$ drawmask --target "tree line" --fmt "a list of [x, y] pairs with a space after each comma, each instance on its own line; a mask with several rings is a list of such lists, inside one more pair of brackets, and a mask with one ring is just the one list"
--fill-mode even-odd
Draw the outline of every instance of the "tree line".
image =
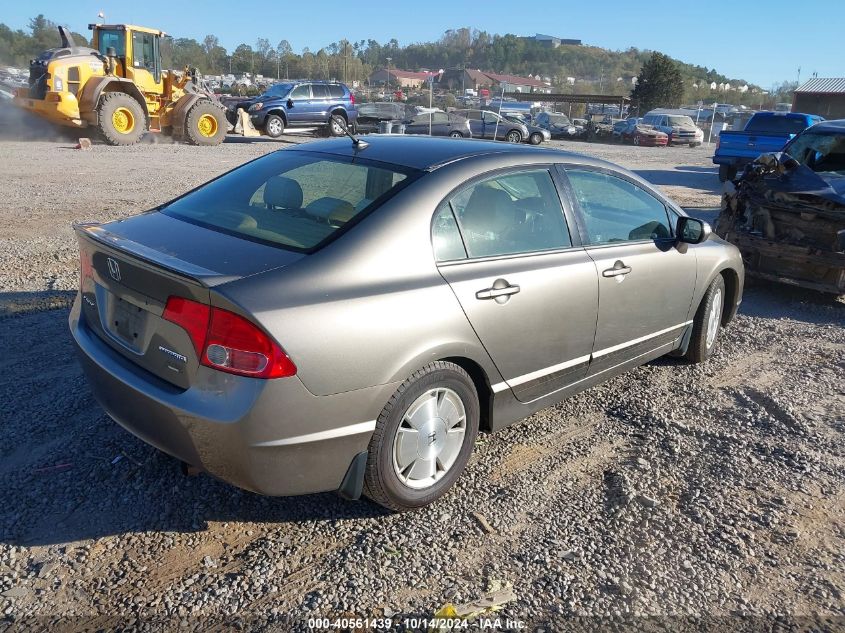
[[[196, 67], [203, 73], [212, 75], [252, 73], [271, 78], [309, 78], [364, 82], [373, 70], [385, 67], [390, 57], [390, 67], [408, 70], [436, 70], [450, 68], [467, 68], [500, 73], [548, 78], [554, 88], [564, 92], [600, 92], [621, 95], [630, 93], [633, 87], [631, 79], [638, 76], [653, 57], [652, 52], [633, 48], [615, 51], [589, 46], [562, 45], [555, 48], [528, 38], [509, 34], [501, 35], [470, 28], [448, 29], [437, 41], [416, 43], [401, 47], [395, 38], [383, 44], [373, 39], [341, 40], [314, 51], [305, 47], [298, 54], [284, 38], [274, 44], [269, 38], [259, 37], [254, 44], [242, 43], [230, 51], [221, 45], [218, 36], [209, 34], [200, 41], [192, 38], [168, 37], [161, 47], [164, 65], [171, 68]], [[652, 71], [668, 71], [672, 84], [672, 102], [701, 100], [712, 102], [716, 96], [708, 88], [712, 82], [737, 86], [746, 84], [742, 79], [727, 77], [710, 68], [688, 64], [661, 55]], [[60, 45], [56, 25], [41, 14], [29, 21], [29, 32], [13, 30], [0, 22], [0, 63], [25, 67], [40, 51]], [[752, 104], [755, 98], [750, 91], [745, 94], [732, 93], [717, 100]], [[74, 37], [79, 45], [90, 44], [86, 36], [75, 32]], [[569, 76], [579, 81], [577, 88], [569, 85]]]

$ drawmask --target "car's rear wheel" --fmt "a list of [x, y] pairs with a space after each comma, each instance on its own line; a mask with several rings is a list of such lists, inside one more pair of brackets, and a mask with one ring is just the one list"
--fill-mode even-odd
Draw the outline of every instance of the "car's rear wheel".
[[506, 137], [506, 141], [510, 143], [520, 143], [522, 140], [522, 136], [520, 132], [516, 130], [512, 130], [507, 133]]
[[284, 120], [279, 115], [269, 114], [265, 121], [264, 130], [266, 135], [272, 138], [278, 138], [284, 133], [285, 127]]
[[712, 355], [721, 327], [725, 304], [725, 285], [723, 276], [718, 275], [708, 288], [701, 301], [693, 323], [693, 329], [689, 346], [686, 355], [686, 359], [694, 363], [699, 363], [705, 361]]
[[479, 422], [479, 403], [477, 393], [470, 377], [463, 369], [453, 363], [437, 361], [417, 371], [400, 386], [380, 414], [370, 445], [365, 477], [364, 493], [375, 502], [395, 511], [405, 511], [430, 504], [447, 492], [461, 474], [469, 458], [477, 435]]
[[639, 146], [640, 144], [640, 139], [638, 135], [634, 135], [633, 138], [633, 144]]
[[529, 139], [529, 143], [533, 145], [538, 145], [542, 143], [543, 139], [543, 135], [539, 133], [535, 133], [530, 135]]
[[336, 114], [331, 116], [329, 123], [329, 132], [331, 136], [337, 137], [345, 135], [346, 125], [346, 120], [341, 116]]

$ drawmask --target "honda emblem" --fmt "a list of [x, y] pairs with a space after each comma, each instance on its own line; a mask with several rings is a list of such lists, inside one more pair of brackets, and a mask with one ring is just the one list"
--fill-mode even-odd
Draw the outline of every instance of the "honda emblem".
[[121, 275], [119, 265], [117, 261], [113, 258], [109, 257], [107, 260], [107, 263], [110, 276], [116, 281], [121, 281]]

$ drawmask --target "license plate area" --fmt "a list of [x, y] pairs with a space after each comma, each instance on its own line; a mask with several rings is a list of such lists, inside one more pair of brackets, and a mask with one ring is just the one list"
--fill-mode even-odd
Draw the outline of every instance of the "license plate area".
[[147, 309], [126, 298], [121, 297], [98, 285], [96, 289], [97, 296], [97, 302], [101, 308], [100, 313], [101, 321], [104, 331], [114, 340], [135, 354], [141, 355], [145, 353], [151, 335], [153, 316]]

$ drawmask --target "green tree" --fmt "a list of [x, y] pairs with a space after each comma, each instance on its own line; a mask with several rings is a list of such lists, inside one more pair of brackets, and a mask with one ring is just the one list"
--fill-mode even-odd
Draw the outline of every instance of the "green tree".
[[677, 63], [669, 57], [659, 52], [654, 52], [651, 56], [643, 65], [637, 77], [637, 83], [631, 93], [632, 98], [640, 113], [644, 113], [656, 107], [676, 107], [680, 106], [684, 96], [684, 88], [683, 77]]

